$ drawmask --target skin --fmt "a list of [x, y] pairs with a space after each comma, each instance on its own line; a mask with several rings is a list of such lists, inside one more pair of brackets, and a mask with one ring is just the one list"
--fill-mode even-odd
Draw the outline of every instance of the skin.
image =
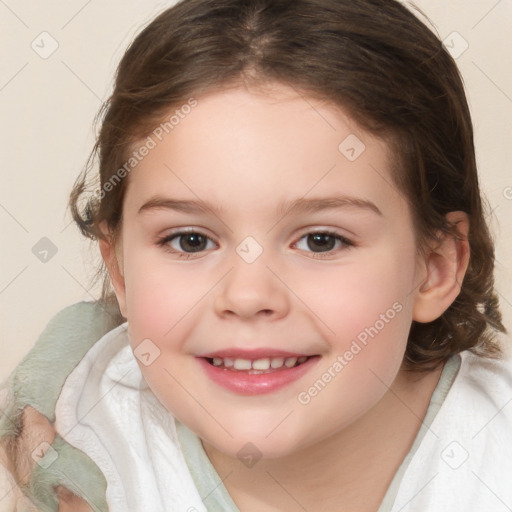
[[[439, 317], [458, 295], [469, 256], [468, 241], [444, 240], [427, 254], [419, 255], [408, 203], [392, 182], [387, 144], [358, 127], [343, 110], [300, 95], [285, 86], [273, 84], [265, 89], [232, 88], [198, 97], [198, 105], [132, 170], [124, 203], [121, 233], [116, 246], [103, 241], [101, 246], [123, 315], [128, 319], [130, 343], [134, 349], [146, 338], [159, 348], [161, 354], [148, 366], [139, 363], [145, 379], [164, 406], [201, 438], [207, 454], [239, 508], [244, 511], [311, 510], [343, 510], [376, 511], [393, 476], [414, 440], [442, 370], [412, 375], [401, 367], [412, 320], [427, 322]], [[243, 348], [268, 347], [321, 356], [314, 368], [300, 379], [274, 393], [242, 397], [211, 382], [194, 356], [232, 347]], [[368, 326], [373, 326], [395, 303], [401, 309], [324, 388], [305, 405], [298, 400]], [[281, 201], [329, 197], [338, 193], [372, 202], [381, 213], [355, 206], [284, 215], [278, 210]], [[160, 208], [138, 210], [156, 195], [166, 198], [207, 201], [223, 210], [193, 213]], [[163, 247], [157, 241], [186, 227], [211, 238], [201, 251], [186, 255], [188, 238], [176, 238]], [[336, 241], [327, 257], [306, 235], [328, 229], [349, 240], [350, 245]], [[264, 251], [253, 263], [247, 263], [235, 250], [248, 235], [254, 238]], [[337, 147], [351, 133], [364, 142], [365, 150], [352, 162]], [[236, 454], [249, 441], [263, 456], [252, 468], [246, 467]], [[467, 234], [467, 219], [462, 212], [451, 212], [450, 217]]]

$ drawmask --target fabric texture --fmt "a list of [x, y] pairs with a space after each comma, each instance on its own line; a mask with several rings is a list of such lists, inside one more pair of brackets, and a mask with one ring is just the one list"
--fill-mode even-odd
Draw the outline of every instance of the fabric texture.
[[56, 429], [70, 444], [86, 453], [102, 471], [108, 481], [107, 496], [109, 512], [179, 512], [190, 509], [199, 512], [207, 512], [186, 463], [178, 440], [173, 416], [160, 404], [143, 379], [137, 362], [128, 343], [127, 324], [123, 324], [106, 334], [85, 356], [67, 379], [56, 406]]

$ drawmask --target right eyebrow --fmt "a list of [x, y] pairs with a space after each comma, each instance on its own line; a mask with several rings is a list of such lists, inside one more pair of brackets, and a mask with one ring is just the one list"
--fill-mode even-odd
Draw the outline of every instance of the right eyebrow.
[[213, 212], [219, 214], [224, 212], [224, 208], [199, 200], [183, 200], [167, 198], [157, 195], [152, 197], [141, 206], [138, 211], [139, 214], [156, 209], [168, 209], [188, 213], [200, 213]]

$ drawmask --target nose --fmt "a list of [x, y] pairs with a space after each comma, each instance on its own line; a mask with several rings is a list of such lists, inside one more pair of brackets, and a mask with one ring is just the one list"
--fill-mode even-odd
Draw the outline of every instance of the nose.
[[263, 317], [273, 321], [282, 318], [288, 314], [290, 307], [290, 296], [285, 284], [269, 269], [261, 258], [252, 263], [247, 263], [236, 255], [239, 261], [234, 260], [234, 267], [221, 282], [218, 293], [215, 298], [215, 312], [222, 317], [239, 317], [247, 320], [252, 318]]

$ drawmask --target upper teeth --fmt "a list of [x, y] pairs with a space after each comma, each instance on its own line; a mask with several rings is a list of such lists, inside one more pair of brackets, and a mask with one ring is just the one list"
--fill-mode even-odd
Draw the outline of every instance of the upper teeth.
[[290, 357], [286, 358], [282, 357], [267, 358], [263, 358], [255, 360], [251, 360], [238, 358], [235, 359], [231, 358], [225, 358], [213, 357], [213, 366], [221, 366], [223, 365], [228, 368], [231, 367], [237, 370], [249, 370], [253, 369], [258, 370], [267, 370], [271, 368], [279, 368], [283, 366], [290, 368], [296, 365], [297, 362], [302, 363], [306, 361], [307, 356], [303, 356], [299, 357]]

